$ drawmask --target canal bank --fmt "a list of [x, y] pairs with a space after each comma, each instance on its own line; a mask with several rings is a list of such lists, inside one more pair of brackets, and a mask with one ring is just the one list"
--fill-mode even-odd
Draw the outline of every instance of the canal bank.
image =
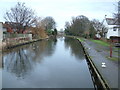
[[8, 45], [7, 42], [3, 42], [2, 45], [2, 51], [6, 51], [6, 50], [20, 46], [28, 44], [39, 41], [46, 39], [49, 39], [47, 38], [43, 38], [39, 39], [34, 39], [27, 41], [20, 42], [16, 43], [11, 44], [13, 45]]
[[[102, 77], [103, 81], [103, 83], [106, 83], [104, 84], [108, 86], [112, 89], [118, 89], [118, 64], [116, 64], [117, 62], [114, 63], [114, 62], [107, 59], [105, 54], [101, 54], [101, 53], [96, 51], [95, 47], [92, 42], [86, 39], [87, 40], [82, 41], [79, 39], [82, 45], [87, 53], [87, 57], [89, 57], [89, 58], [96, 68]], [[106, 67], [102, 67], [102, 63], [105, 63]]]

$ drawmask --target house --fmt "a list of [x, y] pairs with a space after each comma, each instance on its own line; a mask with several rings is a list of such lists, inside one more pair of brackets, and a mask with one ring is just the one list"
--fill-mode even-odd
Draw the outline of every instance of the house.
[[3, 25], [7, 30], [8, 33], [14, 33], [17, 29], [17, 23], [13, 22], [5, 22]]
[[109, 39], [111, 38], [109, 37], [115, 37], [113, 36], [118, 37], [120, 37], [120, 27], [117, 19], [113, 18], [105, 18], [103, 23], [108, 29], [108, 33], [107, 31], [106, 38]]
[[0, 44], [2, 41], [3, 33], [2, 26], [3, 28], [2, 23], [3, 22], [0, 22]]
[[20, 27], [20, 23], [10, 22], [6, 22], [2, 25], [7, 28], [7, 32], [10, 33], [16, 33], [25, 34], [29, 34], [33, 31], [30, 30], [31, 27], [27, 27], [24, 31], [22, 28], [19, 30], [18, 31], [18, 27]]
[[6, 32], [7, 32], [7, 28], [4, 26], [3, 22], [0, 22], [0, 42], [2, 42], [3, 38], [3, 33]]

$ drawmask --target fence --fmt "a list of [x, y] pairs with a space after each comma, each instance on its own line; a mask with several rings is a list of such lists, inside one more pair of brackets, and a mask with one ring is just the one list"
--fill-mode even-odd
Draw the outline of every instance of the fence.
[[12, 38], [10, 39], [15, 38], [27, 38], [32, 39], [32, 34], [3, 34], [3, 40], [10, 38], [8, 39]]

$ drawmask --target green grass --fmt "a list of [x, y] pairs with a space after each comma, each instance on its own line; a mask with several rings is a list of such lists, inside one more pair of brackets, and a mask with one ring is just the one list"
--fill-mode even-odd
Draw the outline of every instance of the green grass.
[[105, 57], [108, 59], [114, 61], [118, 61], [118, 58], [116, 57]]
[[77, 39], [81, 42], [84, 42], [85, 41], [84, 38], [76, 36], [66, 35], [66, 37], [71, 37]]
[[105, 46], [110, 46], [110, 44], [106, 42], [99, 40], [91, 40], [91, 41], [99, 44]]
[[77, 38], [80, 42], [84, 42], [84, 39], [82, 38]]

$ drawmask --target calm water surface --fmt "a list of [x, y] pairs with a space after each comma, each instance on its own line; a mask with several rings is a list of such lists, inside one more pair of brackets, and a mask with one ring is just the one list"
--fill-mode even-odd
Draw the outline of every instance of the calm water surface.
[[3, 82], [2, 87], [5, 88], [93, 88], [93, 84], [90, 73], [88, 68], [87, 63], [84, 56], [82, 48], [78, 41], [70, 38], [59, 37], [61, 38], [46, 40], [40, 41], [32, 44], [17, 48], [6, 53], [4, 53], [3, 58], [3, 68], [2, 72]]

